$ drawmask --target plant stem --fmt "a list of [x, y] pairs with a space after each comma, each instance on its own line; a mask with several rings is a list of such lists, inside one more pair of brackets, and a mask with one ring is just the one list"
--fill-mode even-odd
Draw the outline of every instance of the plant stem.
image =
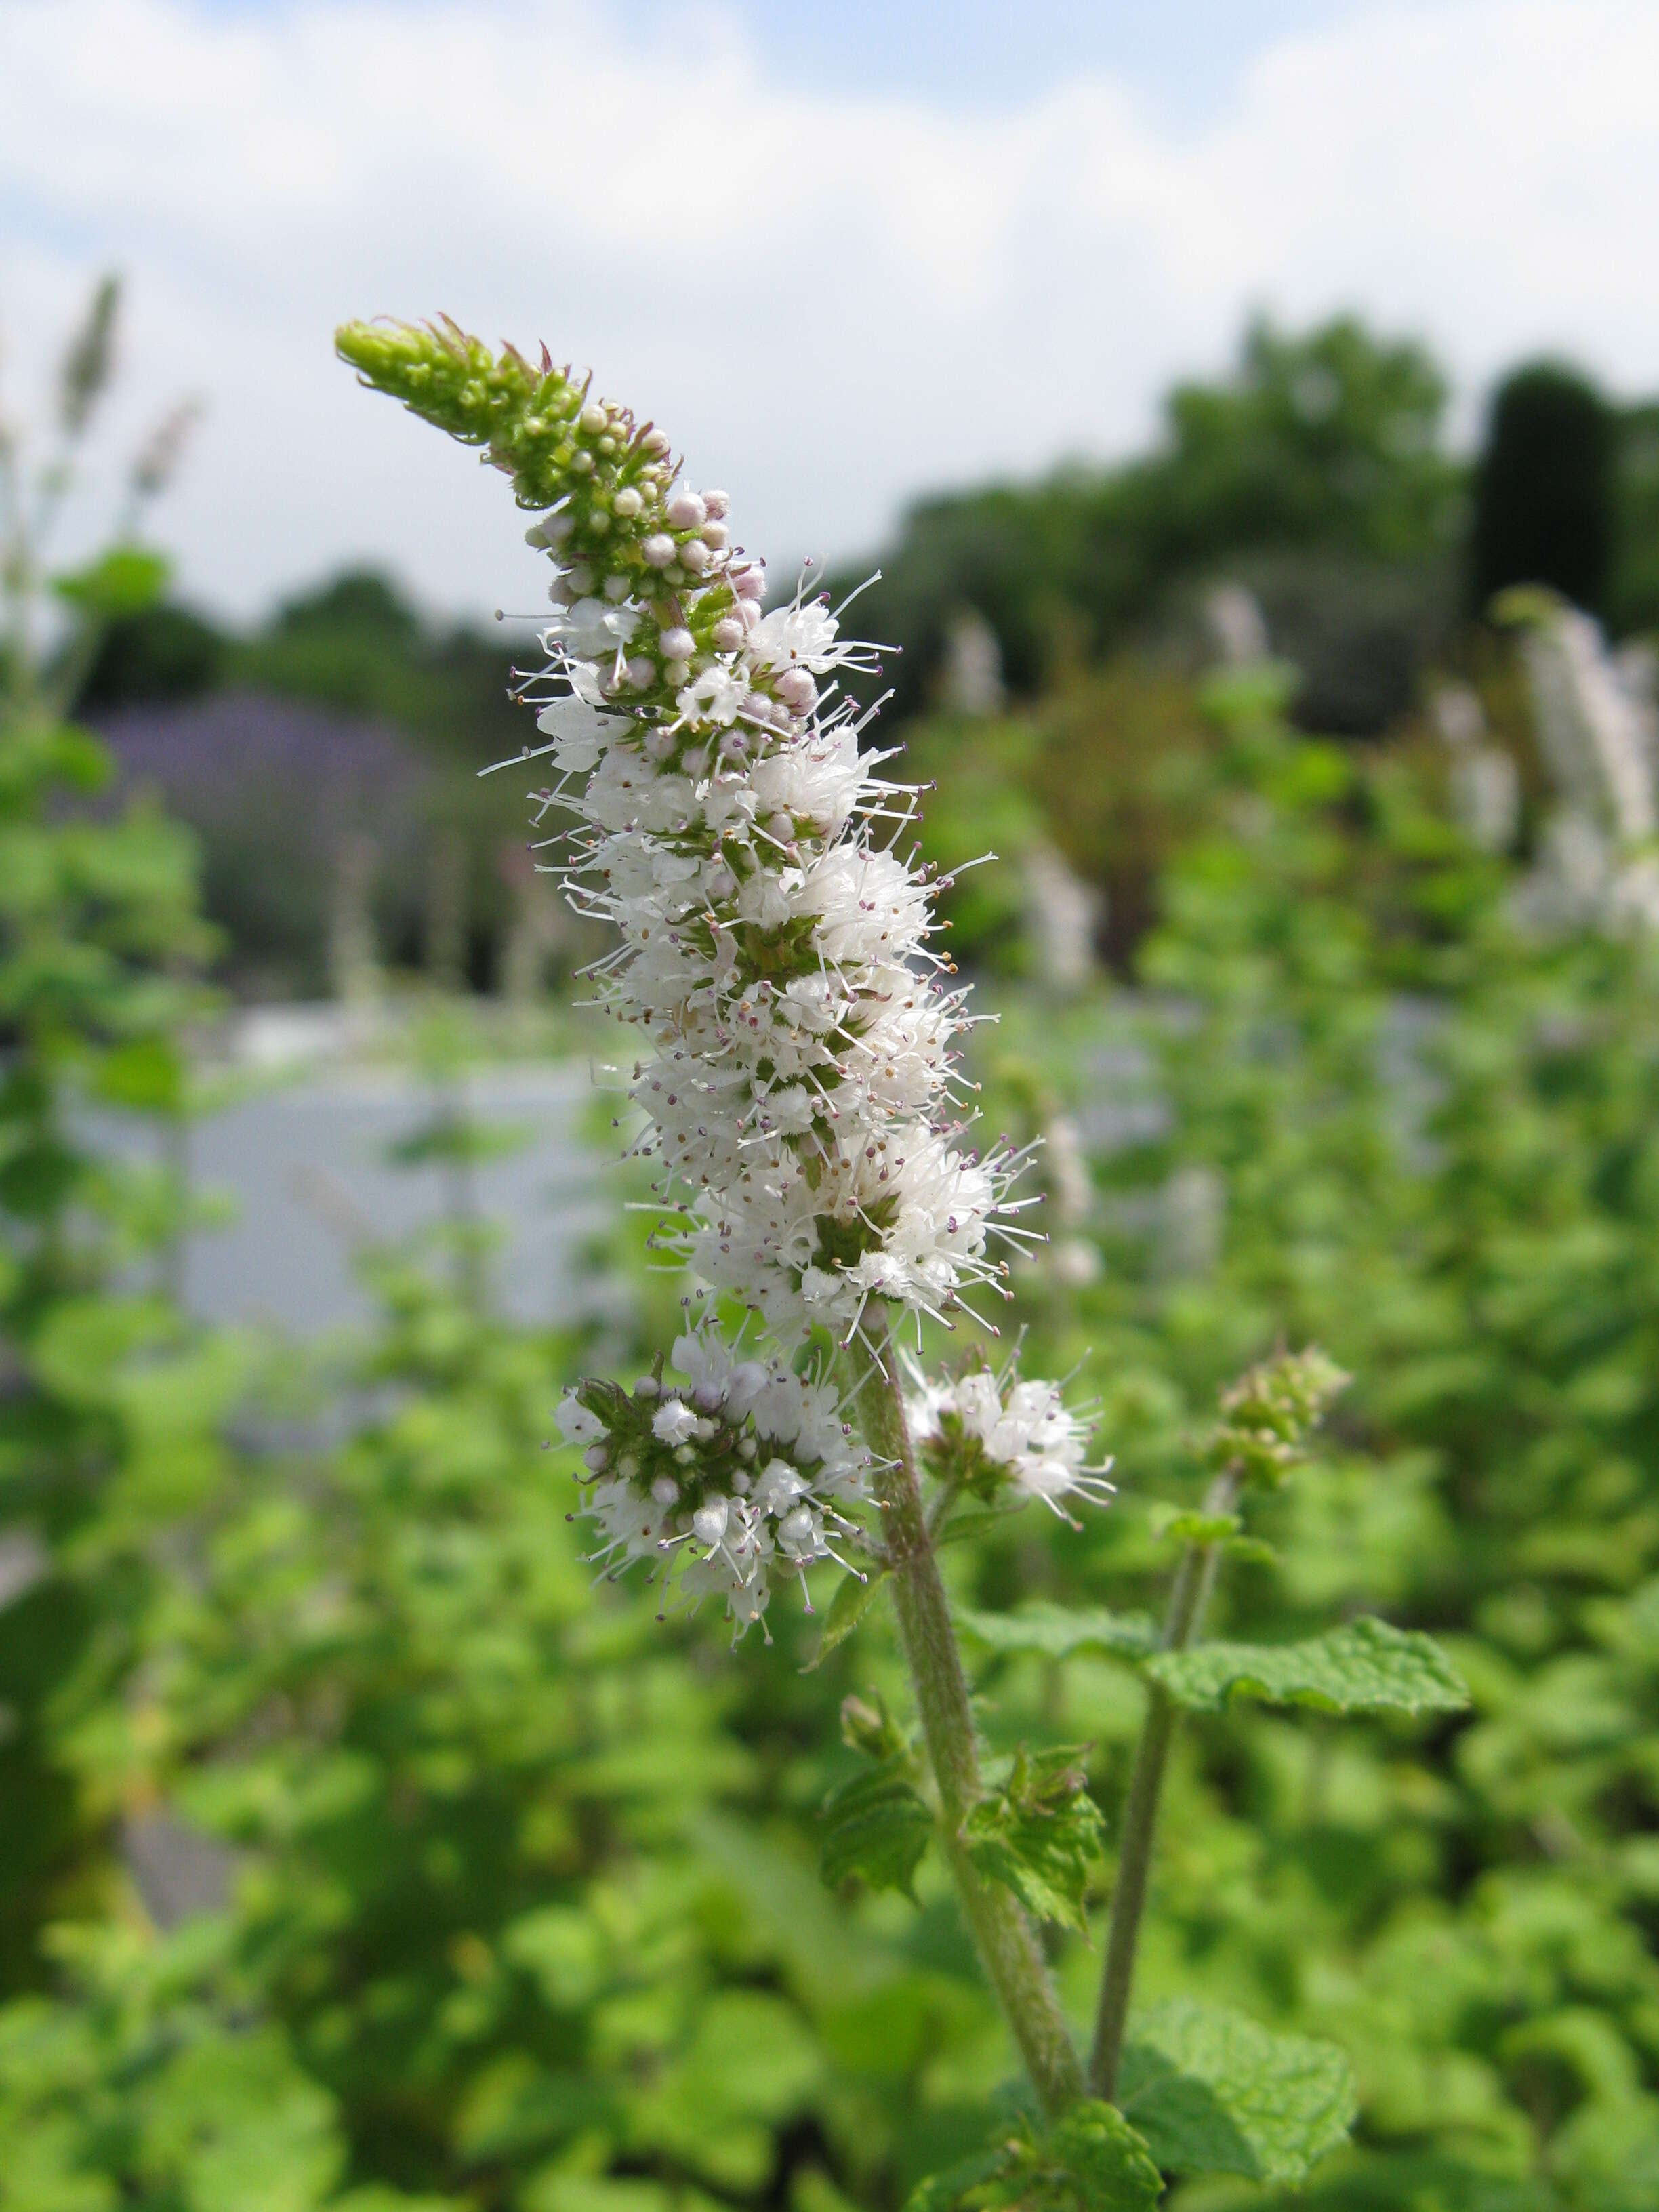
[[[1163, 1779], [1176, 1717], [1175, 1703], [1159, 1683], [1149, 1680], [1147, 1710], [1136, 1753], [1123, 1814], [1118, 1871], [1113, 1892], [1089, 2078], [1090, 2093], [1109, 2102], [1115, 2096], [1133, 1974], [1139, 1926], [1145, 1906]], [[1184, 1551], [1175, 1572], [1161, 1647], [1175, 1651], [1187, 1648], [1197, 1635], [1216, 1580], [1221, 1551], [1216, 1545], [1191, 1545]], [[1237, 1476], [1224, 1472], [1212, 1486], [1203, 1509], [1206, 1516], [1230, 1511], [1237, 1493]]]
[[1056, 2115], [1084, 2094], [1080, 2064], [1037, 1937], [1017, 1899], [1005, 1887], [985, 1881], [973, 1865], [962, 1837], [963, 1824], [982, 1793], [977, 1746], [967, 1686], [926, 1516], [885, 1319], [866, 1317], [858, 1351], [864, 1369], [857, 1393], [862, 1428], [876, 1461], [872, 1486], [883, 1508], [883, 1532], [901, 1638], [941, 1805], [944, 1853], [985, 1967], [1045, 2111]]

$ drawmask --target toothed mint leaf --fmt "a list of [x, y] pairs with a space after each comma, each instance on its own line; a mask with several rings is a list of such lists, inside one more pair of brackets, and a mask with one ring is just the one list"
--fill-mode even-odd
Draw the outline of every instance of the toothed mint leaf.
[[1169, 2002], [1139, 2017], [1125, 2050], [1119, 2085], [1119, 2101], [1161, 2166], [1178, 2175], [1229, 2172], [1263, 2183], [1298, 2185], [1318, 2160], [1345, 2139], [1356, 2111], [1353, 2077], [1348, 2060], [1335, 2046], [1301, 2036], [1277, 2034], [1229, 2008], [1182, 1998]]
[[1468, 1692], [1449, 1660], [1430, 1637], [1367, 1617], [1309, 1641], [1278, 1647], [1217, 1642], [1155, 1655], [1144, 1668], [1184, 1708], [1217, 1712], [1236, 1697], [1277, 1705], [1298, 1705], [1346, 1714], [1393, 1712], [1416, 1714], [1460, 1711], [1469, 1704]]
[[827, 1827], [821, 1854], [822, 1879], [832, 1887], [856, 1875], [873, 1888], [894, 1887], [914, 1901], [914, 1876], [933, 1832], [933, 1814], [906, 1778], [908, 1757], [900, 1753], [851, 1778], [829, 1797], [823, 1811]]

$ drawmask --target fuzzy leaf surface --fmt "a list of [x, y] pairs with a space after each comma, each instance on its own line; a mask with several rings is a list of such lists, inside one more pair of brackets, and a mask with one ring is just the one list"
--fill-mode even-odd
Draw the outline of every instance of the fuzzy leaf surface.
[[1162, 2193], [1162, 2179], [1143, 2138], [1115, 2106], [1090, 2100], [1075, 2106], [1042, 2137], [1022, 2122], [998, 2145], [921, 2183], [908, 2200], [904, 2212], [1149, 2212]]
[[1119, 2093], [1122, 2106], [1162, 2166], [1176, 2173], [1230, 2172], [1263, 2183], [1299, 2185], [1318, 2159], [1345, 2140], [1355, 2112], [1355, 2085], [1348, 2060], [1336, 2046], [1300, 2036], [1276, 2034], [1230, 2008], [1182, 1998], [1161, 2005], [1139, 2018], [1125, 2051]]
[[801, 1671], [807, 1674], [815, 1670], [858, 1626], [878, 1592], [884, 1571], [872, 1570], [865, 1576], [848, 1573], [838, 1586], [827, 1612], [816, 1652]]
[[959, 1608], [955, 1616], [959, 1627], [995, 1652], [1013, 1655], [1034, 1654], [1058, 1660], [1082, 1652], [1139, 1658], [1156, 1649], [1158, 1629], [1149, 1615], [1115, 1613], [1103, 1608], [1075, 1609], [1039, 1601], [1007, 1615]]
[[858, 1772], [830, 1796], [823, 1812], [828, 1825], [820, 1855], [823, 1880], [832, 1887], [856, 1875], [875, 1890], [891, 1887], [914, 1900], [914, 1875], [933, 1832], [933, 1816], [908, 1779], [908, 1756], [896, 1753], [867, 1771]]
[[1236, 1696], [1279, 1705], [1299, 1705], [1341, 1713], [1398, 1712], [1407, 1714], [1460, 1711], [1470, 1702], [1466, 1686], [1436, 1642], [1419, 1632], [1402, 1632], [1369, 1616], [1309, 1641], [1282, 1646], [1259, 1646], [1218, 1642], [1156, 1655], [1146, 1662], [1146, 1673], [1159, 1681], [1177, 1703], [1194, 1711], [1219, 1711]]

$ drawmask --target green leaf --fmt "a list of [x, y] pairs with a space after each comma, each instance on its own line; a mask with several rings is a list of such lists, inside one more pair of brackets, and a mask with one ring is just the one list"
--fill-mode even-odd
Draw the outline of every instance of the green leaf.
[[872, 1769], [858, 1773], [831, 1794], [823, 1810], [829, 1826], [822, 1848], [821, 1869], [823, 1881], [833, 1887], [856, 1875], [873, 1888], [895, 1887], [914, 1901], [914, 1875], [933, 1830], [933, 1814], [907, 1779], [908, 1755], [897, 1753]]
[[119, 619], [142, 612], [160, 597], [168, 580], [169, 564], [161, 555], [136, 547], [118, 547], [110, 550], [84, 568], [53, 579], [53, 592], [88, 617], [101, 620]]
[[909, 1754], [910, 1746], [903, 1732], [890, 1714], [884, 1698], [878, 1689], [873, 1707], [854, 1693], [843, 1698], [840, 1711], [842, 1738], [848, 1747], [878, 1763]]
[[1166, 1508], [1155, 1508], [1149, 1517], [1152, 1533], [1160, 1539], [1185, 1546], [1213, 1547], [1241, 1534], [1243, 1525], [1241, 1516], [1233, 1513], [1206, 1514], [1196, 1510], [1172, 1511]]
[[933, 1537], [935, 1548], [971, 1540], [1004, 1526], [1019, 1507], [1016, 1505], [964, 1511], [952, 1514]]
[[1355, 2112], [1354, 2083], [1348, 2061], [1336, 2046], [1299, 2036], [1276, 2034], [1226, 2008], [1176, 1998], [1139, 2019], [1124, 2054], [1119, 2092], [1121, 2102], [1161, 2166], [1176, 2173], [1231, 2172], [1261, 2182], [1297, 2185], [1318, 2159], [1345, 2139]]
[[1316, 1638], [1286, 1646], [1262, 1646], [1217, 1643], [1157, 1655], [1146, 1662], [1146, 1672], [1161, 1683], [1177, 1703], [1194, 1711], [1219, 1711], [1233, 1696], [1345, 1713], [1394, 1711], [1412, 1714], [1462, 1710], [1469, 1702], [1468, 1690], [1446, 1656], [1428, 1635], [1397, 1630], [1368, 1616]]
[[1010, 1887], [1037, 1917], [1060, 1921], [1087, 1932], [1084, 1907], [1090, 1863], [1097, 1851], [1103, 1822], [1087, 1790], [1080, 1749], [1063, 1747], [1030, 1754], [1021, 1746], [1006, 1785], [972, 1808], [963, 1832], [970, 1858], [981, 1874]]
[[1102, 1608], [1073, 1609], [1049, 1603], [1033, 1603], [1010, 1615], [957, 1609], [954, 1616], [959, 1627], [998, 1654], [1036, 1654], [1059, 1660], [1084, 1651], [1139, 1658], [1156, 1649], [1157, 1627], [1148, 1614], [1116, 1614]]
[[872, 1570], [866, 1576], [848, 1573], [838, 1586], [826, 1615], [816, 1652], [800, 1672], [811, 1673], [853, 1632], [868, 1609], [878, 1591], [884, 1570]]
[[1161, 2176], [1139, 2132], [1112, 2106], [1090, 2100], [1072, 2107], [1046, 2136], [1039, 2138], [1022, 2119], [999, 2144], [921, 2183], [906, 2203], [905, 2212], [1148, 2212], [1162, 2193]]

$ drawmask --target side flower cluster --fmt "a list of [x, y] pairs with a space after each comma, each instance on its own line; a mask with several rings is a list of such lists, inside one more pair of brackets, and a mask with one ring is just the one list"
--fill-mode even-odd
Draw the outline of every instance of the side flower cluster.
[[1068, 1408], [1056, 1383], [1018, 1377], [1012, 1359], [998, 1373], [981, 1364], [951, 1377], [932, 1378], [906, 1357], [905, 1416], [926, 1471], [940, 1485], [970, 1492], [986, 1502], [1036, 1499], [1069, 1522], [1066, 1500], [1105, 1504], [1115, 1492], [1107, 1478], [1113, 1461], [1085, 1464], [1090, 1428], [1084, 1409]]
[[591, 1558], [611, 1575], [641, 1559], [660, 1575], [665, 1611], [671, 1586], [689, 1602], [713, 1595], [723, 1598], [738, 1633], [763, 1617], [775, 1576], [798, 1578], [811, 1613], [805, 1572], [817, 1560], [844, 1560], [833, 1543], [859, 1534], [846, 1512], [864, 1500], [867, 1457], [855, 1444], [830, 1385], [794, 1375], [779, 1363], [736, 1362], [719, 1340], [699, 1334], [680, 1339], [672, 1361], [684, 1383], [665, 1382], [660, 1373], [640, 1378], [631, 1394], [606, 1381], [586, 1379], [567, 1395], [557, 1412], [558, 1426], [567, 1442], [584, 1447], [580, 1482], [592, 1486], [586, 1507], [599, 1522], [603, 1541]]

